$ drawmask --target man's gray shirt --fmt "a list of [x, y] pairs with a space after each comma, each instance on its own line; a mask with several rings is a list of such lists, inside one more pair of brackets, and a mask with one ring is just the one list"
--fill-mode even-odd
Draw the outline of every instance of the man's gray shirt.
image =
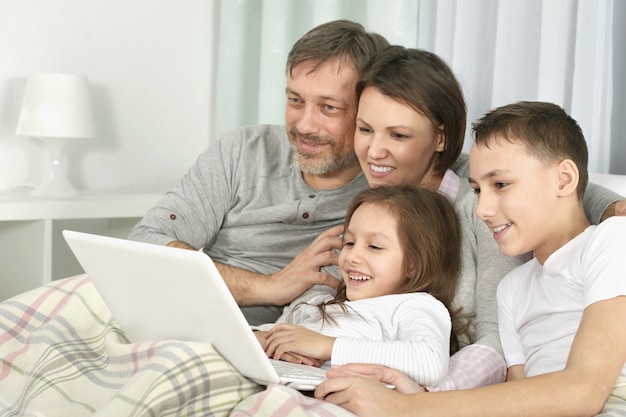
[[[178, 185], [168, 192], [164, 197], [131, 231], [129, 239], [164, 245], [175, 240], [180, 240], [205, 251], [214, 261], [262, 274], [270, 274], [281, 270], [299, 254], [322, 232], [333, 226], [342, 224], [348, 206], [353, 197], [368, 186], [362, 173], [349, 183], [336, 189], [316, 190], [305, 183], [283, 126], [257, 125], [237, 129], [224, 136], [200, 156]], [[251, 324], [273, 322], [280, 314], [281, 308], [247, 307], [242, 310]]]

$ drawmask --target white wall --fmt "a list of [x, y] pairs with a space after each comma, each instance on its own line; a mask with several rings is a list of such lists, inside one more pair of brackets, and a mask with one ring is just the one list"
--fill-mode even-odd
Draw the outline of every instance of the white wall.
[[0, 0], [0, 192], [14, 192], [22, 186], [39, 182], [45, 155], [44, 145], [33, 139], [17, 137], [15, 132], [25, 81], [29, 74], [39, 72], [68, 72], [86, 75], [90, 81], [97, 128], [97, 139], [90, 141], [75, 142], [67, 148], [68, 175], [79, 189], [163, 192], [175, 184], [209, 142], [212, 88], [214, 36], [217, 12], [214, 0]]

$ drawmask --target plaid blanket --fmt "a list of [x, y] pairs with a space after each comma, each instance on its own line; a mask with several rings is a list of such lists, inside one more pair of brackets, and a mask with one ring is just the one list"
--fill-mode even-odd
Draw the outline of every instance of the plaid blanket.
[[86, 276], [81, 275], [57, 281], [0, 303], [0, 416], [178, 416], [227, 416], [241, 400], [264, 389], [243, 377], [208, 344], [171, 341], [131, 344], [127, 340], [93, 285]]
[[246, 398], [235, 407], [230, 417], [249, 417], [253, 416], [280, 417], [356, 417], [353, 413], [333, 404], [307, 396], [295, 390], [282, 385], [278, 385], [274, 384], [269, 386], [266, 390]]
[[282, 417], [321, 416], [347, 417], [353, 414], [332, 404], [310, 398], [286, 387], [275, 385], [266, 390], [242, 376], [208, 344], [167, 340], [148, 343], [129, 343], [95, 288], [85, 274], [53, 282], [0, 303], [0, 417], [15, 416], [77, 417], [86, 416], [226, 416], [278, 416]]

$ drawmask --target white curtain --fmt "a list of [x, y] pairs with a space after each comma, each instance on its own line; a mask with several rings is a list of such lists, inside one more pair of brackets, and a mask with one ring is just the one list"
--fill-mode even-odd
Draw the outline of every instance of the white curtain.
[[216, 136], [238, 126], [257, 123], [283, 123], [286, 56], [293, 43], [313, 26], [331, 20], [343, 18], [360, 22], [369, 30], [385, 36], [391, 43], [433, 51], [446, 60], [457, 75], [463, 87], [468, 107], [468, 125], [465, 150], [472, 144], [470, 123], [491, 108], [520, 100], [544, 100], [560, 104], [579, 122], [586, 136], [590, 153], [589, 171], [626, 174], [626, 2], [620, 0], [250, 0], [221, 0], [219, 4], [216, 89], [214, 99], [213, 132]]

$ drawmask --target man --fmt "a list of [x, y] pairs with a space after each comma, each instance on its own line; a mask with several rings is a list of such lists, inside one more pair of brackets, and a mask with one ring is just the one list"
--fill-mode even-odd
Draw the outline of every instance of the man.
[[253, 325], [275, 321], [282, 308], [313, 285], [319, 284], [336, 287], [338, 281], [321, 268], [336, 264], [337, 254], [332, 250], [341, 248], [340, 232], [345, 212], [352, 197], [367, 186], [353, 150], [356, 109], [355, 87], [360, 73], [375, 52], [389, 44], [379, 35], [367, 33], [359, 23], [340, 20], [323, 24], [311, 30], [295, 43], [287, 59], [286, 126], [251, 126], [238, 129], [226, 135], [202, 154], [178, 186], [171, 190], [130, 232], [130, 239], [188, 249], [202, 249], [213, 259], [249, 322]]

